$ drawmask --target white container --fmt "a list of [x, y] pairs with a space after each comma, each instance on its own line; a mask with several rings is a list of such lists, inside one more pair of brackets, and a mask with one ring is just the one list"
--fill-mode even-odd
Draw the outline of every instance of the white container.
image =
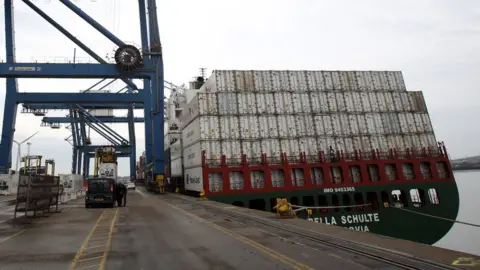
[[256, 93], [257, 109], [257, 113], [260, 114], [268, 114], [272, 115], [276, 114], [276, 106], [275, 102], [274, 95], [273, 93]]
[[115, 163], [102, 163], [98, 165], [98, 173], [99, 177], [103, 177], [108, 178], [117, 179], [118, 175], [118, 171], [117, 166]]
[[170, 173], [171, 177], [181, 177], [183, 174], [182, 161], [182, 157], [171, 160], [171, 162]]
[[312, 113], [312, 111], [310, 103], [310, 97], [309, 93], [295, 93], [295, 92], [290, 95], [292, 95], [293, 111], [297, 114]]
[[[234, 115], [238, 114], [238, 106], [237, 93], [233, 92], [233, 93], [228, 92], [230, 93], [216, 93], [217, 97], [216, 98], [218, 102], [218, 114], [221, 115]], [[216, 99], [214, 98], [210, 98], [210, 100]]]
[[295, 118], [295, 129], [297, 133], [297, 135], [301, 137], [308, 136], [309, 136], [308, 132], [309, 132], [306, 120], [306, 117], [308, 121], [308, 116], [311, 120], [312, 119], [309, 124], [313, 124], [313, 117], [310, 115], [297, 115], [293, 117]]
[[289, 114], [293, 113], [293, 106], [292, 93], [288, 92], [279, 91], [274, 93], [274, 95], [275, 113], [280, 114]]
[[178, 142], [173, 143], [170, 147], [170, 160], [180, 159], [182, 156], [182, 147], [181, 140], [176, 141]]
[[428, 113], [421, 113], [419, 114], [422, 120], [423, 128], [424, 132], [428, 133], [432, 133], [434, 132], [432, 124], [429, 117]]
[[411, 114], [407, 113], [398, 113], [398, 117], [400, 125], [401, 131], [404, 134], [408, 134], [413, 132], [411, 131], [415, 132], [415, 123], [413, 118]]
[[384, 128], [385, 134], [398, 134], [402, 133], [402, 125], [400, 121], [399, 116], [397, 113], [385, 113], [381, 115]]
[[295, 120], [295, 116], [293, 115], [278, 115], [277, 117], [277, 121], [279, 132], [279, 137], [283, 138], [296, 137], [298, 136], [296, 126]]
[[311, 104], [312, 112], [313, 113], [320, 113], [327, 112], [329, 111], [328, 107], [328, 103], [326, 97], [326, 93], [322, 92], [309, 92]]
[[164, 140], [164, 150], [170, 148], [170, 145], [175, 142], [181, 139], [182, 138], [182, 134], [181, 131], [178, 131], [174, 132], [170, 132], [165, 135]]
[[223, 139], [239, 139], [240, 137], [240, 128], [239, 117], [235, 116], [220, 116], [219, 118], [220, 132], [220, 138]]
[[299, 157], [300, 153], [299, 143], [298, 139], [281, 139], [280, 141], [281, 151], [287, 155], [289, 157]]
[[235, 159], [239, 160], [241, 158], [242, 154], [241, 145], [240, 140], [224, 140], [220, 142], [221, 150], [221, 155], [225, 155], [227, 159]]
[[387, 77], [390, 88], [395, 91], [406, 91], [406, 87], [404, 81], [402, 73], [398, 71], [387, 71]]
[[378, 107], [379, 112], [393, 112], [395, 111], [395, 107], [393, 97], [393, 93], [391, 92], [377, 92], [375, 93], [377, 97]]
[[183, 128], [182, 133], [182, 142], [184, 146], [188, 146], [199, 141], [208, 139], [212, 140], [216, 140], [220, 139], [220, 133], [219, 118], [216, 116], [202, 116], [195, 119], [188, 125]]
[[373, 82], [373, 79], [371, 75], [371, 72], [367, 71], [356, 71], [356, 75], [359, 86], [359, 90], [362, 91], [373, 91], [375, 90]]
[[242, 140], [241, 143], [241, 153], [245, 155], [246, 155], [247, 159], [258, 159], [260, 158], [262, 153], [261, 142], [260, 140]]
[[369, 113], [365, 115], [365, 117], [367, 125], [367, 133], [370, 135], [382, 135], [385, 133], [384, 131], [381, 114], [375, 113]]
[[410, 91], [412, 92], [407, 92], [408, 94], [409, 101], [412, 107], [412, 110], [416, 112], [427, 112], [427, 108], [425, 100], [422, 92], [420, 91]]
[[[254, 115], [250, 115], [248, 116], [239, 116], [240, 135], [242, 139], [258, 139], [260, 138], [260, 134], [258, 117]], [[236, 137], [237, 139], [240, 137]]]
[[265, 139], [261, 140], [261, 151], [267, 155], [267, 157], [271, 157], [280, 158], [281, 150], [280, 144], [280, 140], [276, 139]]
[[306, 78], [307, 82], [307, 87], [309, 91], [324, 91], [325, 89], [325, 84], [322, 72], [320, 71], [305, 71]]
[[272, 86], [273, 91], [279, 92], [283, 91], [287, 91], [291, 89], [291, 88], [289, 80], [289, 72], [287, 71], [271, 71], [270, 74], [271, 74]]
[[316, 137], [303, 137], [299, 139], [299, 151], [301, 152], [305, 152], [307, 156], [308, 155], [318, 155], [318, 143]]
[[267, 71], [252, 71], [251, 73], [253, 76], [253, 83], [254, 87], [252, 87], [250, 91], [266, 91], [270, 92], [274, 90], [273, 85], [272, 76], [270, 71], [266, 70]]
[[206, 151], [206, 159], [220, 160], [222, 150], [220, 141], [200, 141], [192, 145], [183, 148], [183, 159], [184, 167], [187, 168], [197, 166], [201, 166], [202, 156], [202, 151]]
[[260, 115], [258, 118], [259, 125], [259, 129], [260, 137], [263, 138], [278, 138], [279, 136], [278, 126], [277, 122], [277, 118], [276, 116], [268, 115]]
[[289, 76], [290, 88], [294, 91], [304, 92], [308, 90], [307, 85], [307, 81], [306, 72], [304, 71], [289, 71]]
[[209, 93], [214, 92], [256, 92], [285, 91], [289, 90], [297, 92], [307, 91], [323, 91], [327, 90], [334, 91], [406, 91], [402, 73], [397, 71], [317, 71], [267, 70], [215, 70], [208, 79], [200, 91]]
[[199, 192], [204, 189], [203, 188], [203, 180], [204, 182], [203, 176], [203, 172], [202, 167], [193, 167], [195, 168], [191, 168], [185, 169], [184, 178], [185, 189], [189, 191], [194, 191]]
[[234, 71], [235, 81], [235, 89], [240, 92], [245, 92], [254, 91], [255, 87], [255, 83], [254, 78], [253, 71]]
[[238, 106], [238, 111], [240, 115], [245, 114], [253, 114], [257, 113], [258, 109], [257, 108], [257, 102], [255, 93], [250, 93], [247, 92], [243, 93], [239, 93], [237, 94]]
[[201, 91], [208, 92], [234, 92], [236, 87], [235, 80], [235, 71], [231, 70], [215, 70], [202, 87]]
[[210, 115], [219, 115], [218, 106], [217, 93], [198, 93], [188, 104], [182, 106], [182, 113], [180, 117], [180, 121], [183, 126], [189, 125], [191, 121], [199, 116]]

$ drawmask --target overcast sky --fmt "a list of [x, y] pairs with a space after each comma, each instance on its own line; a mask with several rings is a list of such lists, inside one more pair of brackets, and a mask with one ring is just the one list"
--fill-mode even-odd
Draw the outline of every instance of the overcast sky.
[[[336, 70], [402, 70], [408, 90], [423, 90], [438, 139], [445, 141], [452, 158], [480, 154], [480, 146], [476, 141], [480, 130], [476, 117], [480, 116], [479, 92], [480, 78], [480, 29], [480, 2], [476, 0], [425, 0], [421, 1], [405, 0], [398, 1], [366, 0], [274, 0], [201, 0], [157, 1], [161, 37], [163, 42], [166, 79], [178, 84], [185, 83], [197, 74], [200, 67], [208, 68], [208, 74], [214, 69], [287, 69]], [[47, 60], [64, 61], [72, 58], [75, 45], [20, 1], [15, 0], [17, 60], [26, 62]], [[137, 0], [76, 0], [77, 5], [125, 41], [140, 44]], [[58, 173], [70, 173], [71, 146], [63, 140], [69, 133], [67, 129], [53, 130], [40, 126], [40, 117], [18, 113], [15, 139], [20, 141], [40, 129], [40, 134], [33, 138], [31, 152], [56, 159]], [[109, 41], [57, 1], [36, 0], [35, 3], [101, 56], [110, 54], [116, 47]], [[21, 79], [18, 84], [21, 92], [77, 92], [94, 84], [94, 80]], [[144, 148], [143, 124], [137, 126], [137, 152], [139, 156]], [[119, 175], [128, 175], [128, 160], [123, 158], [119, 163]], [[128, 138], [126, 125], [110, 125], [113, 129]], [[88, 55], [77, 49], [79, 61], [88, 61]], [[92, 136], [94, 144], [107, 143], [103, 138]], [[111, 91], [121, 89], [124, 85], [120, 82], [110, 87]], [[50, 112], [47, 116], [63, 116], [64, 112]], [[4, 94], [6, 81], [2, 79], [0, 90]], [[0, 56], [4, 60], [5, 50], [2, 46]], [[1, 35], [0, 44], [5, 44], [4, 35]], [[117, 115], [127, 114], [118, 111]], [[1, 111], [3, 116], [3, 101]]]

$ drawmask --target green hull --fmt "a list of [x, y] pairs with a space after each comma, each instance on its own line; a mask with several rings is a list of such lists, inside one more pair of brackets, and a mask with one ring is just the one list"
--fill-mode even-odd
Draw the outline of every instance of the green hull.
[[[345, 208], [329, 209], [327, 213], [323, 213], [318, 210], [314, 211], [311, 216], [307, 216], [307, 211], [299, 211], [297, 217], [315, 222], [340, 226], [354, 230], [371, 232], [383, 235], [432, 245], [445, 236], [452, 227], [459, 211], [459, 196], [457, 187], [454, 181], [446, 182], [430, 182], [414, 184], [384, 184], [369, 186], [354, 187], [355, 191], [343, 192], [327, 191], [323, 189], [302, 190], [283, 192], [236, 194], [217, 196], [208, 195], [209, 200], [273, 212], [276, 198], [287, 198], [293, 205], [312, 205], [311, 199], [315, 197], [315, 206], [319, 206], [319, 197], [327, 198], [328, 206], [332, 206], [332, 194], [336, 194], [340, 199], [340, 205], [354, 205], [354, 194], [362, 194], [365, 199], [368, 192], [377, 194], [379, 203], [378, 208], [374, 209], [370, 206], [365, 206], [362, 210], [358, 208], [353, 208], [349, 211]], [[395, 207], [392, 194], [392, 190], [403, 190], [406, 194], [406, 205], [401, 208]], [[425, 195], [422, 199], [422, 204], [414, 204], [410, 195], [410, 189], [423, 190]], [[429, 189], [435, 189], [438, 197], [438, 203], [433, 203], [428, 193]], [[384, 191], [384, 198], [388, 194], [389, 206], [385, 207], [381, 197]], [[343, 197], [349, 195], [351, 203], [343, 203]]]

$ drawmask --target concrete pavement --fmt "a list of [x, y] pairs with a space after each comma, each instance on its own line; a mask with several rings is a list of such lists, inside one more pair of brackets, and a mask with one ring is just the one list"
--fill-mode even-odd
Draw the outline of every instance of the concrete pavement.
[[36, 219], [32, 224], [14, 228], [9, 224], [0, 225], [0, 270], [16, 270], [33, 269], [37, 270], [94, 269], [121, 270], [141, 269], [145, 270], [168, 269], [249, 269], [374, 269], [380, 266], [369, 261], [359, 265], [343, 254], [307, 246], [273, 233], [229, 220], [225, 217], [210, 214], [201, 207], [187, 207], [170, 203], [159, 196], [139, 190], [128, 192], [128, 206], [117, 208], [101, 208], [85, 209], [82, 199], [63, 206], [63, 213], [49, 214], [49, 217]]

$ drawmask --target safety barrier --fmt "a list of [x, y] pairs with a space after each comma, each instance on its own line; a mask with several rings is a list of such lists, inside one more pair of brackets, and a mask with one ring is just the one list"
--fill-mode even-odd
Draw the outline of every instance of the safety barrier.
[[55, 212], [58, 212], [59, 197], [60, 191], [60, 185], [59, 177], [52, 176], [36, 175], [28, 176], [30, 175], [21, 175], [19, 178], [16, 201], [15, 205], [14, 220], [16, 219], [18, 212], [24, 212], [26, 217], [28, 217], [28, 212], [33, 212], [34, 216], [39, 212], [42, 212], [42, 214], [46, 211], [50, 212], [52, 207], [55, 207]]

